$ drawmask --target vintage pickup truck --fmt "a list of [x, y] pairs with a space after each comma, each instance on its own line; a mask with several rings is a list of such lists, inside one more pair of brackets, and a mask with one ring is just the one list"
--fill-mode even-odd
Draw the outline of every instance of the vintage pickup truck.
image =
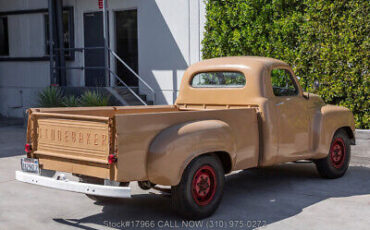
[[[26, 146], [27, 158], [22, 159], [22, 171], [16, 171], [16, 179], [25, 182], [55, 188], [84, 193], [97, 200], [107, 197], [130, 197], [130, 189], [126, 182], [138, 181], [143, 189], [158, 185], [171, 186], [171, 197], [174, 209], [183, 217], [192, 219], [208, 217], [218, 208], [223, 192], [225, 175], [233, 171], [301, 160], [311, 160], [316, 164], [319, 174], [325, 178], [339, 178], [346, 172], [350, 159], [350, 145], [355, 143], [355, 132], [353, 115], [348, 109], [338, 106], [326, 105], [319, 96], [309, 93], [303, 92], [291, 68], [285, 63], [276, 59], [260, 57], [230, 57], [206, 60], [190, 66], [184, 74], [179, 95], [174, 105], [159, 106], [105, 107], [75, 108], [29, 108], [29, 115]], [[81, 178], [80, 182], [65, 179], [64, 175], [44, 175], [47, 170], [71, 173]]]

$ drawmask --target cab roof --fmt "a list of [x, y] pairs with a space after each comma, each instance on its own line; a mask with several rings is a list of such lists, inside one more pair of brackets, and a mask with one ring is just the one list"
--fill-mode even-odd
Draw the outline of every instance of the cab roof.
[[[235, 57], [226, 57], [210, 59], [199, 62], [192, 65], [186, 70], [183, 76], [178, 97], [175, 103], [177, 105], [203, 104], [222, 105], [232, 105], [259, 104], [254, 101], [269, 93], [269, 91], [265, 89], [270, 83], [264, 77], [269, 69], [277, 67], [290, 68], [288, 64], [282, 61], [273, 58], [253, 56], [239, 56]], [[191, 80], [197, 73], [206, 72], [216, 72], [218, 71], [235, 71], [243, 73], [246, 79], [246, 85], [241, 88], [195, 88], [191, 86]]]
[[288, 64], [280, 60], [272, 58], [267, 57], [251, 56], [237, 56], [233, 57], [224, 57], [208, 59], [204, 60], [192, 65], [191, 67], [199, 68], [202, 67], [202, 68], [207, 67], [209, 68], [213, 66], [222, 67], [235, 66], [254, 67], [264, 65], [262, 66], [284, 65], [288, 65]]

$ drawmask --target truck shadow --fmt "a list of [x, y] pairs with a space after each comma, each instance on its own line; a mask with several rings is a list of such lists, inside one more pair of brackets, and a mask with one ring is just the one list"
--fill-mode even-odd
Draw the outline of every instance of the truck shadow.
[[[370, 168], [352, 166], [344, 177], [334, 180], [321, 179], [318, 175], [313, 164], [286, 164], [262, 169], [253, 169], [239, 172], [228, 176], [226, 180], [224, 197], [219, 208], [214, 215], [207, 219], [203, 220], [203, 227], [192, 229], [206, 229], [205, 223], [212, 221], [262, 221], [256, 223], [263, 223], [270, 224], [298, 214], [305, 208], [330, 198], [336, 198], [370, 194]], [[154, 229], [181, 229], [182, 220], [172, 211], [170, 199], [156, 195], [147, 194], [133, 196], [134, 199], [120, 200], [110, 203], [101, 204], [103, 208], [101, 213], [80, 219], [54, 219], [56, 222], [84, 229], [95, 229], [84, 224], [93, 224], [102, 227], [110, 226], [114, 228], [121, 229], [129, 227], [124, 225], [128, 223], [132, 228], [134, 224], [137, 229], [142, 227], [137, 226], [131, 221], [153, 221], [156, 225]]]

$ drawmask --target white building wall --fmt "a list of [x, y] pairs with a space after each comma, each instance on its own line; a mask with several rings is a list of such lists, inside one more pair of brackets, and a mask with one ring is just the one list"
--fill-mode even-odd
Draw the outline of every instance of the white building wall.
[[[184, 70], [191, 64], [197, 62], [201, 59], [201, 43], [205, 18], [205, 8], [203, 0], [109, 0], [110, 34], [110, 43], [113, 49], [115, 48], [114, 16], [115, 10], [138, 9], [138, 23], [139, 75], [147, 81], [149, 85], [155, 89], [157, 99], [155, 104], [171, 104], [175, 101]], [[25, 109], [35, 105], [35, 99], [38, 91], [50, 84], [49, 65], [48, 61], [22, 62], [9, 62], [0, 61], [0, 115], [22, 117]], [[45, 52], [44, 24], [42, 14], [33, 14], [31, 15], [19, 15], [9, 16], [9, 39], [11, 56], [42, 56]], [[98, 0], [64, 0], [64, 6], [74, 6], [74, 19], [75, 47], [84, 47], [83, 18], [83, 13], [98, 11]], [[47, 0], [0, 0], [0, 11], [47, 8]], [[74, 70], [68, 72], [68, 84], [72, 86], [84, 86], [85, 81], [83, 71]], [[75, 61], [66, 63], [71, 66], [84, 66], [84, 54], [76, 52]], [[141, 93], [150, 93], [141, 83], [140, 88]], [[114, 59], [110, 59], [114, 69]]]
[[[49, 66], [48, 62], [16, 62], [0, 61], [0, 114], [4, 116], [23, 117], [25, 109], [30, 106], [35, 104], [35, 100], [37, 97], [37, 93], [41, 88], [49, 85]], [[40, 56], [44, 54], [44, 43], [43, 30], [42, 15], [8, 15], [9, 37], [9, 49], [10, 57], [21, 57]], [[0, 11], [8, 11], [45, 8], [47, 7], [47, 1], [43, 0], [0, 0]]]

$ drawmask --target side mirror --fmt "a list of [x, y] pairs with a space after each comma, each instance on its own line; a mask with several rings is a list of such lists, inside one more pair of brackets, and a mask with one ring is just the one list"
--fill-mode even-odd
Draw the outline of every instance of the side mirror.
[[307, 92], [303, 92], [303, 97], [308, 100], [309, 100], [309, 93]]
[[319, 89], [320, 85], [319, 81], [317, 80], [319, 79], [315, 79], [313, 85], [314, 89], [317, 90]]

